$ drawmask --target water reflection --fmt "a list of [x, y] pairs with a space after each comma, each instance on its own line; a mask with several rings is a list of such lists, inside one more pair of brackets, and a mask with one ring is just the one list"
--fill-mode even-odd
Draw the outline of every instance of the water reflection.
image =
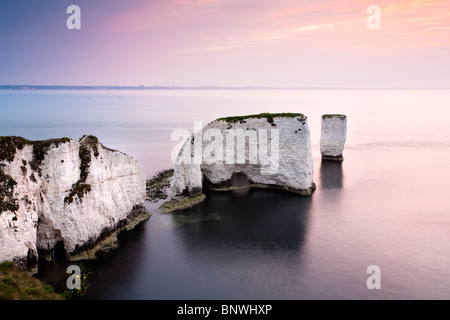
[[[43, 258], [39, 260], [39, 267], [37, 277], [43, 279], [54, 287], [56, 291], [62, 293], [67, 289], [66, 282], [68, 277], [67, 268], [70, 265], [75, 265], [81, 268], [82, 273], [87, 275], [87, 281], [89, 285], [85, 298], [90, 299], [109, 299], [124, 298], [118, 287], [125, 287], [131, 283], [135, 282], [137, 277], [141, 277], [140, 269], [142, 254], [145, 250], [149, 251], [149, 248], [145, 248], [145, 222], [135, 227], [132, 231], [124, 232], [119, 235], [119, 246], [113, 250], [108, 250], [96, 253], [97, 259], [92, 260], [72, 261], [68, 261], [64, 259], [58, 258], [54, 261], [47, 261]], [[131, 294], [125, 290], [125, 294], [132, 298]]]
[[342, 161], [322, 160], [320, 170], [320, 185], [322, 189], [339, 189], [343, 187], [344, 175], [343, 176]]
[[[209, 192], [205, 201], [201, 205], [182, 212], [184, 217], [188, 217], [185, 224], [176, 231], [177, 235], [181, 238], [187, 250], [197, 251], [201, 248], [243, 250], [251, 250], [255, 252], [263, 252], [279, 250], [300, 250], [307, 232], [307, 223], [312, 199], [287, 192], [272, 190], [244, 189], [231, 192]], [[172, 218], [176, 224], [180, 222], [178, 215], [173, 215]]]
[[[123, 299], [194, 299], [263, 297], [264, 287], [269, 285], [277, 289], [283, 283], [282, 278], [301, 273], [301, 255], [307, 232], [311, 198], [281, 191], [248, 189], [235, 192], [208, 192], [207, 197], [201, 204], [176, 214], [164, 215], [157, 213], [143, 226], [119, 236], [120, 246], [112, 255], [104, 257], [90, 263], [91, 268], [95, 271], [92, 277], [92, 285], [87, 294], [87, 299]], [[242, 281], [252, 283], [254, 288], [242, 287]], [[261, 283], [255, 279], [267, 279]], [[269, 277], [275, 272], [277, 277]]]
[[[144, 252], [151, 255], [151, 247], [146, 246], [146, 225], [148, 221], [140, 224], [130, 231], [121, 233], [118, 237], [119, 241], [119, 247], [109, 252], [103, 252], [96, 255], [97, 259], [93, 260], [83, 261], [80, 266], [89, 273], [88, 278], [90, 284], [85, 299], [135, 299], [139, 297], [134, 294], [139, 293], [143, 296], [143, 292], [139, 292], [135, 292], [133, 285], [140, 282], [145, 274], [142, 270], [142, 264], [146, 262]], [[80, 265], [79, 262], [74, 264]]]

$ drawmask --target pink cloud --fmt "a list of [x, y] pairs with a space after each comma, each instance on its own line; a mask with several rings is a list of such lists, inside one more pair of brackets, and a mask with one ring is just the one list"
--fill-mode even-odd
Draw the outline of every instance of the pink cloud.
[[[401, 57], [432, 55], [445, 56], [450, 50], [450, 3], [432, 0], [375, 0], [381, 9], [381, 30], [369, 30], [366, 26], [368, 4], [351, 0], [334, 1], [262, 0], [174, 0], [170, 1], [152, 1], [114, 13], [102, 23], [100, 34], [95, 37], [96, 54], [107, 57], [104, 64], [120, 62], [126, 70], [121, 72], [127, 77], [138, 79], [145, 84], [160, 83], [161, 79], [177, 79], [179, 85], [199, 79], [204, 79], [201, 84], [213, 84], [227, 78], [231, 82], [238, 78], [245, 84], [255, 84], [260, 80], [283, 78], [285, 82], [295, 82], [296, 75], [309, 73], [311, 78], [332, 73], [338, 78], [341, 73], [359, 74], [364, 72], [357, 70], [368, 61], [382, 65], [388, 70], [397, 63], [410, 60]], [[115, 65], [111, 74], [120, 73], [121, 69]], [[416, 64], [424, 65], [429, 62], [416, 60]], [[166, 84], [174, 84], [173, 80], [167, 80]], [[381, 69], [378, 64], [374, 68]]]
[[[372, 42], [372, 37], [365, 25], [367, 17], [366, 6], [357, 1], [346, 0], [342, 1], [308, 1], [304, 2], [292, 1], [275, 2], [271, 1], [251, 1], [247, 3], [240, 1], [202, 0], [178, 0], [152, 3], [117, 15], [107, 24], [110, 31], [132, 34], [138, 40], [147, 36], [176, 40], [186, 39], [180, 43], [184, 45], [189, 41], [191, 48], [220, 51], [220, 48], [232, 50], [247, 46], [276, 44], [287, 39], [294, 41], [308, 41], [322, 49], [327, 47], [331, 50], [362, 50], [361, 42]], [[450, 24], [450, 3], [446, 4], [438, 1], [389, 1], [379, 0], [378, 2], [381, 9], [382, 29], [376, 32], [384, 36], [377, 39], [380, 50], [389, 50], [393, 44], [396, 48], [402, 44], [406, 50], [443, 44], [446, 40], [447, 31]], [[337, 43], [336, 38], [346, 44], [343, 48], [334, 48], [333, 43]], [[408, 36], [420, 37], [420, 41], [409, 41]], [[434, 33], [437, 29], [442, 33], [438, 37]], [[177, 49], [184, 51], [190, 47], [181, 47]]]

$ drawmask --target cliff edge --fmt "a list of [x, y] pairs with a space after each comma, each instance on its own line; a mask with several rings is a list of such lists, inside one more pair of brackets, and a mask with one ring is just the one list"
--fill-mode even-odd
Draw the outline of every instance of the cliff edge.
[[145, 176], [141, 167], [133, 158], [118, 151], [104, 147], [95, 136], [84, 136], [78, 141], [68, 138], [54, 139], [42, 141], [32, 141], [19, 137], [0, 137], [0, 261], [11, 260], [23, 265], [37, 261], [38, 255], [51, 259], [54, 248], [57, 244], [64, 249], [67, 259], [74, 260], [93, 258], [100, 248], [114, 240], [117, 233], [126, 228], [130, 228], [150, 216], [145, 209]]

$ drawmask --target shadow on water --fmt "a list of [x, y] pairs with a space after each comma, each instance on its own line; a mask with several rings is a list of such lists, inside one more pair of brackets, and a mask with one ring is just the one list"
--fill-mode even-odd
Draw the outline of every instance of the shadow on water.
[[137, 298], [130, 293], [129, 284], [135, 282], [137, 277], [141, 277], [142, 259], [143, 253], [147, 250], [151, 249], [147, 247], [146, 238], [146, 224], [150, 222], [149, 220], [136, 226], [133, 230], [124, 232], [118, 235], [119, 246], [112, 251], [98, 253], [95, 260], [84, 261], [84, 265], [87, 270], [91, 271], [90, 279], [92, 283], [89, 288], [86, 297], [88, 299], [130, 299]]
[[[82, 273], [87, 275], [89, 285], [86, 298], [114, 298], [117, 290], [117, 285], [121, 283], [125, 288], [127, 280], [133, 275], [123, 271], [136, 269], [139, 264], [140, 253], [145, 249], [145, 222], [135, 227], [133, 230], [121, 233], [118, 237], [120, 245], [112, 250], [101, 251], [96, 254], [97, 258], [92, 260], [72, 261], [66, 260], [62, 254], [54, 256], [55, 260], [47, 261], [42, 258], [39, 261], [39, 265], [37, 277], [52, 285], [56, 291], [61, 293], [67, 289], [66, 282], [70, 274], [67, 273], [68, 266], [73, 265], [80, 267]], [[105, 292], [110, 292], [106, 296]]]
[[300, 251], [307, 231], [308, 216], [311, 204], [311, 198], [283, 191], [260, 189], [243, 189], [239, 190], [222, 192], [218, 191], [209, 191], [206, 200], [199, 206], [182, 211], [181, 214], [173, 214], [172, 218], [175, 224], [183, 224], [183, 228], [177, 228], [176, 232], [184, 243], [186, 250], [212, 249], [217, 250], [229, 248], [236, 250], [251, 250], [264, 253], [277, 250], [289, 250]]
[[320, 170], [320, 187], [323, 189], [339, 189], [343, 187], [344, 180], [344, 176], [343, 172], [342, 163], [341, 161], [322, 160]]
[[[247, 189], [243, 190], [222, 192], [208, 192], [207, 197], [202, 203], [192, 208], [168, 215], [157, 213], [147, 221], [130, 231], [119, 235], [119, 246], [109, 253], [99, 254], [98, 259], [81, 263], [84, 269], [90, 271], [89, 278], [90, 284], [85, 299], [176, 299], [233, 298], [277, 296], [279, 290], [292, 276], [301, 272], [302, 251], [308, 231], [308, 222], [312, 198], [281, 191], [260, 189]], [[40, 263], [44, 273], [56, 272], [53, 262]], [[66, 280], [65, 267], [59, 268], [61, 280]], [[268, 291], [267, 286], [276, 288]], [[256, 280], [264, 278], [263, 282]]]

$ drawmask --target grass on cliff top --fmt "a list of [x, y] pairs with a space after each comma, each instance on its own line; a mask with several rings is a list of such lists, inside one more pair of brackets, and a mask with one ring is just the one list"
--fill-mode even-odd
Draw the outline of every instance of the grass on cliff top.
[[43, 283], [26, 272], [11, 262], [0, 263], [0, 300], [63, 300], [63, 296], [55, 293], [50, 285]]
[[295, 118], [299, 117], [303, 119], [307, 117], [303, 114], [299, 113], [261, 113], [259, 114], [248, 115], [242, 116], [233, 116], [220, 118], [215, 121], [217, 121], [224, 120], [222, 121], [231, 122], [240, 122], [247, 119], [254, 118], [264, 118], [268, 120], [268, 122], [273, 122], [273, 119], [277, 117], [282, 117]]
[[338, 117], [341, 118], [346, 118], [346, 115], [344, 114], [326, 114], [322, 115], [322, 117], [323, 119], [328, 118]]
[[24, 138], [15, 136], [0, 136], [0, 160], [3, 161], [13, 162], [15, 154], [17, 150], [22, 150], [24, 146], [29, 145], [33, 145], [33, 163], [30, 163], [30, 166], [38, 167], [42, 161], [49, 149], [54, 145], [58, 146], [62, 143], [68, 142], [72, 139], [66, 137], [57, 139], [50, 139], [46, 140], [34, 141], [28, 140]]

